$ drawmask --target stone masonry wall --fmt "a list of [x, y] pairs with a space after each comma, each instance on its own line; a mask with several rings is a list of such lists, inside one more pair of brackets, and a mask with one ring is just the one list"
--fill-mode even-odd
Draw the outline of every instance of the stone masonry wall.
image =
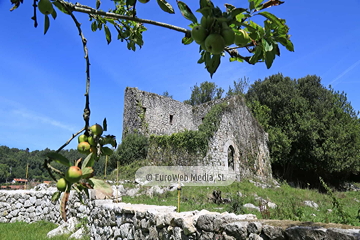
[[252, 176], [254, 175], [267, 178], [272, 177], [269, 152], [267, 144], [268, 140], [268, 135], [259, 124], [246, 105], [244, 99], [240, 96], [224, 99], [220, 99], [195, 106], [188, 105], [170, 98], [142, 91], [135, 88], [126, 88], [125, 95], [125, 103], [124, 114], [123, 135], [137, 131], [141, 132], [147, 136], [153, 135], [169, 135], [186, 130], [197, 130], [202, 121], [211, 108], [217, 104], [225, 102], [228, 106], [222, 115], [219, 127], [212, 138], [209, 142], [209, 149], [205, 157], [201, 154], [197, 153], [189, 153], [184, 150], [168, 145], [166, 150], [153, 141], [149, 147], [147, 159], [151, 162], [158, 164], [166, 164], [193, 165], [194, 163], [208, 165], [216, 165], [229, 166], [229, 151], [232, 149], [233, 167], [239, 178]]
[[192, 106], [177, 101], [170, 98], [147, 92], [141, 91], [136, 88], [126, 88], [125, 93], [123, 123], [123, 137], [130, 133], [137, 131], [147, 136], [151, 134], [162, 135], [167, 135], [184, 130], [184, 129], [195, 130], [196, 128], [191, 117], [192, 115]]
[[[91, 240], [137, 240], [150, 239], [173, 240], [205, 240], [209, 239], [228, 240], [300, 240], [304, 239], [323, 240], [360, 240], [360, 229], [350, 229], [326, 228], [319, 226], [293, 226], [285, 228], [271, 226], [266, 221], [258, 220], [255, 215], [250, 214], [242, 215], [236, 215], [232, 213], [224, 213], [210, 212], [205, 210], [177, 213], [173, 206], [158, 206], [137, 204], [115, 203], [111, 200], [98, 200], [94, 199], [95, 194], [90, 194], [90, 200], [85, 200], [89, 205], [82, 205], [71, 192], [69, 203], [70, 209], [67, 217], [87, 218]], [[44, 191], [18, 190], [0, 190], [0, 222], [7, 222], [24, 221], [29, 223], [43, 220], [63, 224], [59, 212], [59, 200], [55, 203], [51, 202], [51, 197], [55, 189]]]
[[[60, 200], [53, 202], [51, 200], [53, 193], [57, 191], [56, 188], [51, 188], [46, 191], [22, 190], [0, 190], [0, 222], [12, 222], [21, 221], [29, 223], [44, 220], [59, 224], [63, 222], [61, 218], [59, 210], [60, 208]], [[89, 206], [81, 204], [75, 196], [73, 191], [72, 191], [69, 198], [68, 205], [70, 210], [68, 212], [68, 218], [73, 217], [82, 218], [88, 216], [90, 212]], [[90, 202], [85, 198], [85, 203]]]
[[272, 177], [269, 152], [267, 144], [268, 140], [268, 135], [254, 118], [247, 107], [243, 98], [239, 97], [234, 97], [227, 100], [228, 107], [222, 116], [219, 128], [210, 142], [209, 152], [207, 154], [206, 158], [214, 159], [220, 164], [224, 166], [228, 166], [228, 152], [230, 145], [234, 150], [234, 168], [235, 172], [240, 173], [240, 178], [254, 175], [262, 177]]

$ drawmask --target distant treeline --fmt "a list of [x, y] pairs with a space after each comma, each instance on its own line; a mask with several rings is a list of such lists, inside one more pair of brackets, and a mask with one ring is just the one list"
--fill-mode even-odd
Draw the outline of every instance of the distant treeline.
[[[49, 175], [47, 171], [42, 167], [44, 162], [45, 156], [46, 153], [51, 151], [50, 149], [30, 151], [26, 150], [22, 150], [15, 148], [10, 148], [6, 146], [0, 146], [0, 183], [9, 182], [16, 178], [26, 178], [26, 168], [28, 163], [28, 178], [31, 182], [33, 180], [37, 181], [52, 180]], [[80, 154], [77, 150], [70, 149], [72, 150], [63, 150], [59, 153], [71, 160], [76, 160], [80, 158], [84, 158], [86, 156], [84, 154]], [[105, 157], [101, 157], [98, 163], [94, 167], [96, 175], [103, 175], [104, 171]], [[52, 163], [55, 167], [59, 169], [64, 171], [66, 167], [62, 165], [56, 163]], [[113, 170], [108, 167], [109, 172]]]

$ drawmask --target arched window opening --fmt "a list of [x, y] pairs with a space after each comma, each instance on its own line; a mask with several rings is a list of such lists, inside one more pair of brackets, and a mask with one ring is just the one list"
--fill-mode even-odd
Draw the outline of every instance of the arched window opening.
[[233, 146], [231, 144], [228, 149], [228, 168], [234, 170], [235, 170], [234, 159], [234, 155], [235, 151]]

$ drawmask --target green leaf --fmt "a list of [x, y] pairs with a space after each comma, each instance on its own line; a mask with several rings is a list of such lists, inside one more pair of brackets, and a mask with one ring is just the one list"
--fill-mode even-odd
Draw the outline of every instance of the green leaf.
[[104, 25], [104, 29], [106, 37], [106, 38], [108, 45], [111, 41], [111, 33], [108, 27], [106, 26], [108, 25]]
[[44, 156], [46, 156], [52, 160], [59, 163], [69, 167], [72, 166], [71, 162], [65, 157], [60, 154], [56, 152], [49, 152]]
[[58, 191], [56, 192], [52, 195], [51, 201], [52, 200], [54, 202], [58, 200], [60, 198], [61, 194], [62, 193]]
[[65, 7], [59, 2], [52, 2], [53, 4], [54, 5], [61, 11], [66, 14], [70, 14], [69, 13]]
[[197, 23], [197, 19], [194, 14], [193, 14], [191, 10], [184, 2], [178, 1], [177, 2], [178, 8], [179, 8], [182, 15], [187, 19], [193, 22], [193, 23]]
[[100, 138], [100, 144], [103, 145], [111, 144], [112, 146], [112, 147], [116, 148], [117, 145], [116, 138], [114, 135], [105, 135], [104, 137]]
[[111, 197], [113, 194], [113, 190], [111, 186], [112, 185], [110, 185], [104, 181], [99, 179], [91, 178], [90, 177], [89, 182], [92, 183], [94, 189], [99, 191], [105, 195], [109, 197]]
[[235, 16], [236, 21], [240, 22], [240, 24], [245, 17], [245, 14], [241, 13], [240, 13], [236, 15]]
[[264, 0], [248, 0], [250, 4], [249, 5], [250, 10], [252, 10], [260, 7], [260, 6], [263, 1]]
[[205, 8], [202, 8], [195, 11], [198, 12], [202, 14], [202, 15], [206, 17], [210, 15], [211, 15], [212, 11], [212, 8], [208, 7], [203, 7]]
[[286, 49], [293, 52], [294, 51], [294, 47], [292, 42], [288, 39], [286, 38], [288, 37], [274, 37], [274, 40], [278, 42], [284, 46], [285, 48], [286, 46]]
[[271, 44], [264, 38], [261, 39], [263, 47], [265, 52], [268, 52], [273, 50], [273, 48], [272, 44]]
[[92, 175], [94, 171], [95, 170], [91, 167], [87, 167], [83, 169], [82, 170], [82, 177], [83, 179], [90, 178]]
[[100, 0], [96, 0], [96, 9], [100, 9], [99, 8], [101, 4], [101, 1]]
[[258, 15], [261, 15], [265, 17], [271, 21], [273, 23], [274, 23], [281, 28], [282, 27], [286, 26], [280, 19], [271, 13], [265, 11], [263, 12], [258, 13]]
[[184, 36], [186, 37], [182, 38], [182, 43], [185, 45], [191, 44], [193, 41], [192, 37], [188, 37]]
[[90, 155], [89, 153], [82, 164], [81, 170], [83, 171], [86, 167], [92, 167], [94, 163], [93, 158], [93, 153], [90, 153]]
[[94, 33], [97, 29], [97, 25], [96, 21], [93, 21], [91, 25], [91, 29]]
[[45, 16], [44, 27], [44, 36], [46, 34], [50, 26], [50, 21], [48, 15], [43, 15]]
[[272, 66], [273, 61], [275, 57], [275, 49], [273, 49], [273, 51], [265, 51], [264, 53], [265, 63], [268, 69]]
[[103, 123], [103, 131], [107, 131], [107, 122], [106, 118], [104, 118]]
[[57, 12], [55, 10], [54, 8], [51, 14], [54, 20], [55, 20], [57, 16]]
[[252, 64], [256, 64], [254, 63], [258, 62], [259, 58], [260, 60], [263, 52], [263, 48], [261, 46], [257, 46], [255, 50], [255, 52], [253, 56], [249, 59], [249, 62]]
[[233, 11], [236, 7], [233, 5], [225, 3], [226, 11], [229, 12]]
[[134, 6], [136, 1], [137, 0], [126, 0], [126, 5], [129, 6]]
[[205, 59], [206, 68], [208, 72], [209, 72], [211, 77], [212, 77], [214, 73], [215, 73], [217, 69], [220, 64], [220, 60], [221, 56], [220, 54], [218, 55], [212, 55], [212, 57], [208, 59]]
[[173, 14], [175, 13], [173, 7], [165, 0], [157, 0], [158, 5], [159, 5], [162, 10], [168, 13]]
[[205, 7], [214, 8], [214, 4], [210, 1], [212, 0], [200, 0], [200, 9], [207, 8]]
[[[230, 13], [233, 18], [246, 11], [248, 9], [242, 8], [236, 8], [234, 9], [230, 12]], [[244, 13], [243, 16], [240, 18], [244, 18], [245, 17]], [[241, 19], [240, 21], [236, 18], [238, 22], [239, 21], [240, 23]]]
[[280, 56], [280, 51], [279, 47], [277, 43], [274, 43], [275, 49], [275, 54], [279, 56]]
[[[210, 54], [206, 51], [201, 51], [201, 56], [197, 63], [200, 64], [205, 62], [205, 56], [207, 53]], [[201, 46], [200, 49], [202, 49]]]

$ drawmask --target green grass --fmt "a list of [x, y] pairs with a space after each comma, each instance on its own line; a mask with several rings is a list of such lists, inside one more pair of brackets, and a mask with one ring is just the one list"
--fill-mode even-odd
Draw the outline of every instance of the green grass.
[[[33, 223], [20, 222], [10, 223], [0, 223], [0, 239], [3, 240], [48, 240], [47, 235], [48, 232], [58, 227], [54, 223], [43, 221]], [[66, 235], [57, 236], [50, 240], [64, 240], [69, 238], [70, 234]], [[84, 238], [83, 240], [90, 239], [88, 238]]]
[[[250, 182], [245, 180], [241, 182], [235, 182], [229, 186], [215, 187], [182, 187], [180, 210], [185, 211], [201, 210], [204, 209], [217, 212], [233, 212], [237, 214], [245, 214], [250, 213], [256, 215], [258, 219], [269, 219], [288, 220], [347, 224], [356, 226], [360, 226], [360, 219], [358, 215], [360, 208], [360, 203], [355, 200], [360, 201], [360, 194], [357, 192], [334, 192], [334, 195], [341, 205], [344, 212], [340, 212], [337, 208], [333, 206], [333, 199], [327, 194], [320, 193], [316, 190], [295, 188], [291, 187], [285, 183], [281, 184], [281, 188], [269, 188], [263, 189], [255, 186]], [[177, 206], [177, 191], [173, 191], [155, 195], [151, 197], [144, 195], [137, 197], [133, 197], [123, 196], [122, 201], [124, 202], [157, 205]], [[251, 210], [243, 208], [243, 204], [250, 203], [260, 207], [262, 203], [255, 197], [260, 197], [277, 205], [276, 209], [270, 209], [261, 211]], [[222, 198], [230, 198], [232, 203], [215, 204], [208, 200], [214, 190], [220, 190]], [[313, 201], [319, 205], [318, 209], [310, 208], [303, 203], [307, 200]], [[141, 191], [145, 192], [148, 187], [142, 187]], [[241, 192], [242, 196], [238, 196], [237, 192]], [[347, 216], [342, 216], [345, 212]]]

